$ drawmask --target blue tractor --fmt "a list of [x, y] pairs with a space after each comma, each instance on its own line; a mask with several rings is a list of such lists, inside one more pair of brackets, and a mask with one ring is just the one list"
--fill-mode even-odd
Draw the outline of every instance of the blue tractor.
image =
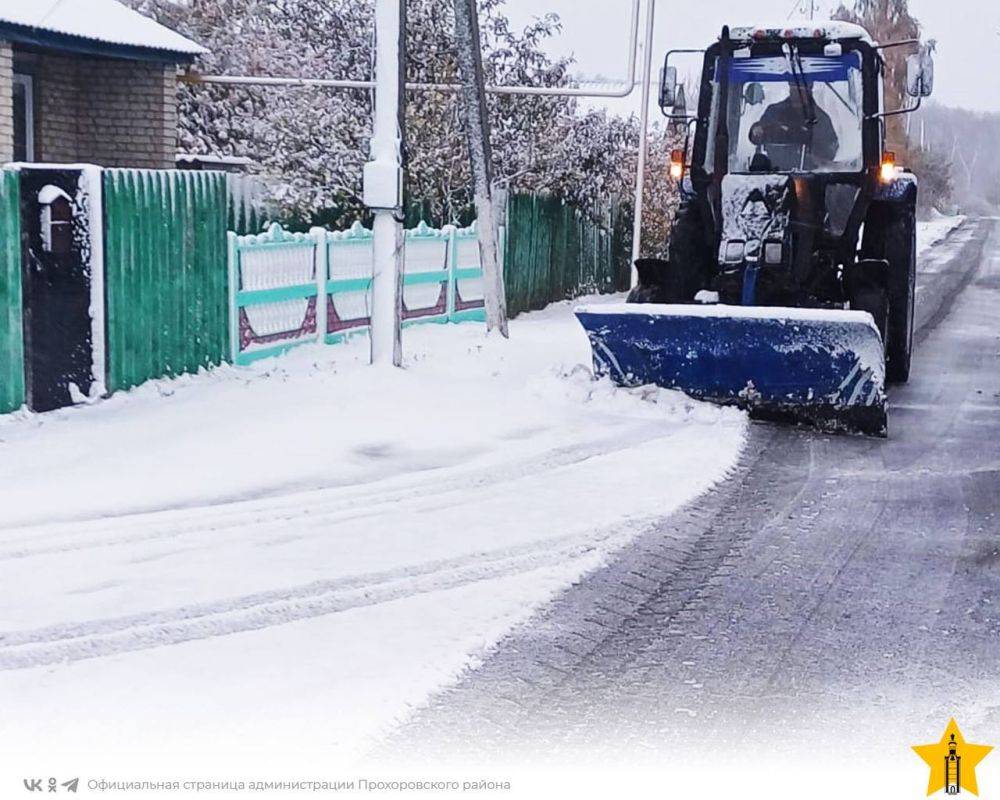
[[[639, 280], [624, 305], [581, 307], [576, 312], [591, 341], [596, 371], [623, 385], [654, 384], [679, 389], [696, 398], [745, 407], [756, 417], [811, 423], [827, 430], [887, 435], [885, 384], [909, 379], [914, 324], [916, 176], [898, 167], [886, 146], [886, 119], [915, 110], [933, 88], [933, 45], [911, 40], [878, 45], [858, 24], [831, 22], [790, 28], [752, 27], [723, 29], [718, 41], [705, 50], [696, 114], [688, 115], [675, 68], [668, 53], [661, 80], [660, 106], [674, 124], [688, 126], [684, 149], [671, 154], [671, 175], [678, 183], [682, 201], [673, 223], [666, 260], [642, 259], [635, 264]], [[917, 51], [907, 58], [907, 94], [916, 100], [905, 109], [884, 109], [885, 49], [904, 45]]]

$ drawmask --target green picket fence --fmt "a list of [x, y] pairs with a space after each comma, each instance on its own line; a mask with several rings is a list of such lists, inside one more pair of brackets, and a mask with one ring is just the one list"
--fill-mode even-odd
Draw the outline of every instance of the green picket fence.
[[230, 208], [225, 174], [209, 172], [151, 171], [114, 169], [104, 171], [105, 237], [105, 276], [107, 305], [108, 391], [128, 388], [154, 378], [189, 373], [224, 362], [229, 357], [227, 261], [227, 217]]
[[267, 225], [268, 216], [265, 184], [254, 175], [226, 173], [226, 180], [228, 197], [227, 210], [227, 230], [241, 236], [261, 232]]
[[20, 186], [19, 173], [13, 170], [0, 170], [0, 414], [15, 410], [25, 403], [22, 312], [21, 276], [20, 208], [19, 204]]
[[508, 312], [511, 317], [524, 311], [540, 309], [550, 303], [593, 293], [608, 293], [627, 290], [629, 281], [630, 238], [618, 207], [610, 207], [601, 215], [605, 218], [599, 223], [575, 207], [554, 196], [519, 194], [508, 199], [505, 269], [505, 284]]

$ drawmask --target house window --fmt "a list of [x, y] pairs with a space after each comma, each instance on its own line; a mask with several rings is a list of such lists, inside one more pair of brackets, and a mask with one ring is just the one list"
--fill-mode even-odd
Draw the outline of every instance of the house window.
[[31, 76], [19, 73], [13, 73], [13, 110], [14, 132], [14, 161], [34, 161], [35, 157], [34, 136], [34, 109], [33, 80]]

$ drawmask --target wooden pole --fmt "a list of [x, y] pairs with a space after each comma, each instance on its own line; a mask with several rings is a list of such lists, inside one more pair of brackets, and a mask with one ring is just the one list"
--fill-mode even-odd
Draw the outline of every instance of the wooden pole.
[[500, 262], [497, 217], [494, 208], [492, 188], [492, 165], [489, 124], [476, 0], [454, 0], [455, 34], [462, 87], [460, 94], [470, 156], [480, 253], [483, 272], [487, 331], [498, 330], [506, 339], [509, 335], [503, 274], [503, 267]]

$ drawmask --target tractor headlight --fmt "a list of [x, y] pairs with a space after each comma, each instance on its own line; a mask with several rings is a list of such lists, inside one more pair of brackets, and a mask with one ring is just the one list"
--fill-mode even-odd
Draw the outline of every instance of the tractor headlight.
[[765, 243], [764, 254], [764, 259], [766, 264], [778, 264], [782, 263], [783, 250], [783, 246], [781, 242], [770, 241]]
[[745, 251], [745, 245], [743, 241], [730, 241], [726, 243], [724, 255], [724, 259], [726, 263], [739, 263], [744, 259]]

